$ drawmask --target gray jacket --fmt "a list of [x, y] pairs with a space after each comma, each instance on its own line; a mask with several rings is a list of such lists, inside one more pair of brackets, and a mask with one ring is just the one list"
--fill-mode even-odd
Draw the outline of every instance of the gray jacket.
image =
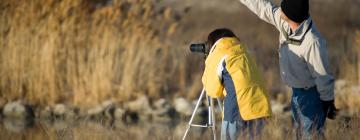
[[309, 88], [317, 85], [321, 100], [328, 101], [334, 99], [334, 79], [330, 72], [325, 39], [320, 34], [317, 30], [311, 18], [309, 18], [301, 24], [299, 28], [292, 33], [287, 22], [280, 18], [281, 9], [268, 0], [239, 0], [253, 12], [263, 20], [275, 26], [280, 32], [280, 40], [279, 38], [280, 45], [278, 50], [279, 52], [280, 74], [284, 82], [289, 86], [295, 88]]

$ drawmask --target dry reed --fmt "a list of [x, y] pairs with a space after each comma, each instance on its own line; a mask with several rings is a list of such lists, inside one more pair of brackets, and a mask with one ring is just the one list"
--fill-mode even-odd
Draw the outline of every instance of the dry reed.
[[[9, 101], [21, 99], [30, 104], [37, 106], [52, 105], [58, 102], [86, 108], [91, 107], [105, 100], [114, 100], [121, 102], [132, 99], [141, 94], [145, 94], [152, 98], [156, 98], [174, 90], [180, 89], [176, 83], [184, 78], [184, 74], [180, 74], [179, 66], [184, 65], [185, 57], [174, 53], [180, 50], [170, 46], [162, 41], [164, 36], [159, 33], [159, 28], [166, 31], [170, 34], [176, 31], [176, 23], [171, 21], [171, 13], [158, 14], [152, 1], [142, 0], [89, 1], [83, 0], [42, 0], [32, 1], [22, 0], [16, 1], [6, 0], [0, 3], [0, 76], [0, 97]], [[168, 25], [158, 24], [160, 20]]]
[[355, 41], [355, 45], [354, 45], [356, 53], [356, 68], [354, 68], [358, 70], [356, 70], [357, 74], [357, 84], [359, 84], [360, 86], [360, 30], [358, 30], [357, 32], [356, 30]]

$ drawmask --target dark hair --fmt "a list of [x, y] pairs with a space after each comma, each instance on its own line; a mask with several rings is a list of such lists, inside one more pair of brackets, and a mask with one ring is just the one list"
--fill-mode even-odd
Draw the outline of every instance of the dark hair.
[[236, 37], [236, 36], [230, 29], [224, 28], [218, 28], [220, 29], [216, 29], [213, 31], [208, 35], [208, 39], [207, 41], [208, 45], [212, 46], [216, 41], [224, 37]]

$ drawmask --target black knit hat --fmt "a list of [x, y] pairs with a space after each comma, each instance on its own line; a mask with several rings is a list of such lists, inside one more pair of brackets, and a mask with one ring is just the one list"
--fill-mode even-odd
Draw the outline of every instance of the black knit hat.
[[309, 16], [309, 0], [282, 0], [281, 4], [281, 8], [284, 14], [291, 20], [295, 22], [300, 23], [307, 19]]
[[216, 29], [209, 34], [208, 37], [207, 43], [211, 46], [215, 44], [216, 41], [224, 37], [236, 37], [236, 36], [230, 29], [224, 28], [218, 28], [220, 29]]

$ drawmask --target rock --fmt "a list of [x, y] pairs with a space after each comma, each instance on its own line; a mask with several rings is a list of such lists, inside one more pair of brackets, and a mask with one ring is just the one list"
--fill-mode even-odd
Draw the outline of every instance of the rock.
[[185, 99], [181, 97], [180, 98], [176, 98], [174, 101], [174, 106], [176, 111], [181, 114], [186, 116], [190, 116], [191, 115], [194, 108], [192, 104], [190, 103], [192, 102], [190, 102]]
[[48, 106], [43, 109], [37, 109], [36, 113], [36, 117], [39, 118], [43, 119], [47, 119], [51, 118], [53, 114], [51, 108]]
[[177, 111], [172, 111], [176, 109], [172, 109], [170, 104], [166, 101], [167, 100], [162, 98], [154, 102], [154, 108], [152, 112], [152, 120], [158, 122], [169, 122], [171, 121], [171, 117], [174, 117], [175, 115], [171, 113], [175, 113]]
[[150, 112], [151, 110], [148, 98], [146, 96], [142, 96], [137, 99], [138, 100], [127, 102], [129, 103], [125, 104], [125, 109], [126, 109], [132, 112], [138, 112], [142, 114], [146, 114]]
[[165, 108], [169, 107], [170, 107], [170, 106], [166, 100], [167, 99], [162, 98], [154, 102], [154, 107], [157, 108], [162, 108], [167, 107]]
[[142, 96], [137, 99], [138, 100], [131, 101], [125, 104], [124, 105], [124, 109], [126, 110], [125, 115], [125, 121], [128, 122], [131, 120], [131, 122], [136, 122], [139, 120], [147, 120], [151, 118], [153, 113], [153, 109], [150, 106], [148, 98], [146, 96]]
[[33, 125], [33, 121], [31, 120], [24, 119], [12, 118], [5, 118], [7, 119], [3, 120], [3, 125], [5, 129], [11, 132], [20, 133], [26, 130], [26, 128], [31, 127]]
[[65, 119], [73, 119], [77, 116], [76, 115], [73, 108], [68, 107], [64, 104], [57, 104], [53, 107], [52, 111], [48, 112], [50, 111], [46, 109], [42, 112], [47, 116], [50, 112], [50, 116], [53, 115], [58, 118]]
[[168, 115], [168, 113], [170, 109], [171, 108], [161, 108], [163, 109], [159, 108], [161, 109], [154, 109], [152, 112], [152, 114], [154, 117], [159, 116], [163, 116]]
[[169, 112], [171, 108], [170, 104], [164, 99], [162, 98], [154, 102], [154, 108], [152, 112], [153, 116], [153, 117], [162, 116], [168, 115]]
[[100, 105], [99, 105], [94, 108], [87, 110], [87, 115], [92, 116], [97, 116], [102, 114], [104, 110], [104, 108]]
[[114, 112], [114, 118], [117, 120], [121, 120], [125, 114], [125, 110], [120, 108], [116, 108]]
[[104, 111], [105, 117], [109, 118], [110, 119], [114, 119], [115, 117], [114, 118], [115, 114], [115, 109], [116, 109], [115, 105], [111, 105], [107, 107], [106, 107]]
[[109, 100], [105, 101], [100, 105], [104, 108], [107, 108], [113, 106], [114, 106], [115, 103], [113, 102], [115, 101]]
[[21, 101], [14, 101], [16, 102], [12, 102], [8, 103], [4, 106], [3, 113], [5, 117], [12, 118], [32, 118], [34, 117], [34, 113], [31, 107], [27, 105], [22, 104]]
[[86, 118], [88, 115], [88, 110], [82, 109], [81, 109], [78, 107], [74, 107], [74, 114], [76, 114], [76, 117], [82, 118]]
[[135, 112], [127, 111], [126, 110], [123, 118], [123, 121], [127, 123], [137, 123], [140, 119], [139, 113]]
[[106, 117], [110, 119], [113, 119], [116, 106], [115, 108], [115, 104], [112, 100], [108, 100], [104, 102], [99, 105], [98, 105], [95, 107], [88, 110], [87, 111], [87, 115], [91, 117]]
[[114, 119], [114, 114], [116, 107], [114, 101], [110, 100], [106, 100], [108, 101], [104, 101], [101, 105], [104, 109], [104, 113], [105, 117], [109, 118], [110, 119]]
[[67, 109], [65, 105], [63, 104], [57, 104], [53, 107], [53, 111], [54, 115], [59, 116], [64, 116], [67, 111]]
[[281, 104], [281, 103], [275, 101], [271, 101], [271, 104], [272, 112], [276, 115], [282, 114], [284, 111], [285, 106], [286, 108], [285, 104]]
[[69, 120], [74, 119], [78, 117], [74, 110], [72, 109], [68, 109], [66, 112], [64, 118], [65, 116], [65, 119]]
[[346, 80], [336, 80], [335, 83], [335, 90], [342, 90], [346, 87], [347, 83]]
[[14, 102], [12, 102], [5, 105], [4, 107], [3, 114], [7, 117], [24, 117], [25, 111], [25, 107], [18, 101]]

